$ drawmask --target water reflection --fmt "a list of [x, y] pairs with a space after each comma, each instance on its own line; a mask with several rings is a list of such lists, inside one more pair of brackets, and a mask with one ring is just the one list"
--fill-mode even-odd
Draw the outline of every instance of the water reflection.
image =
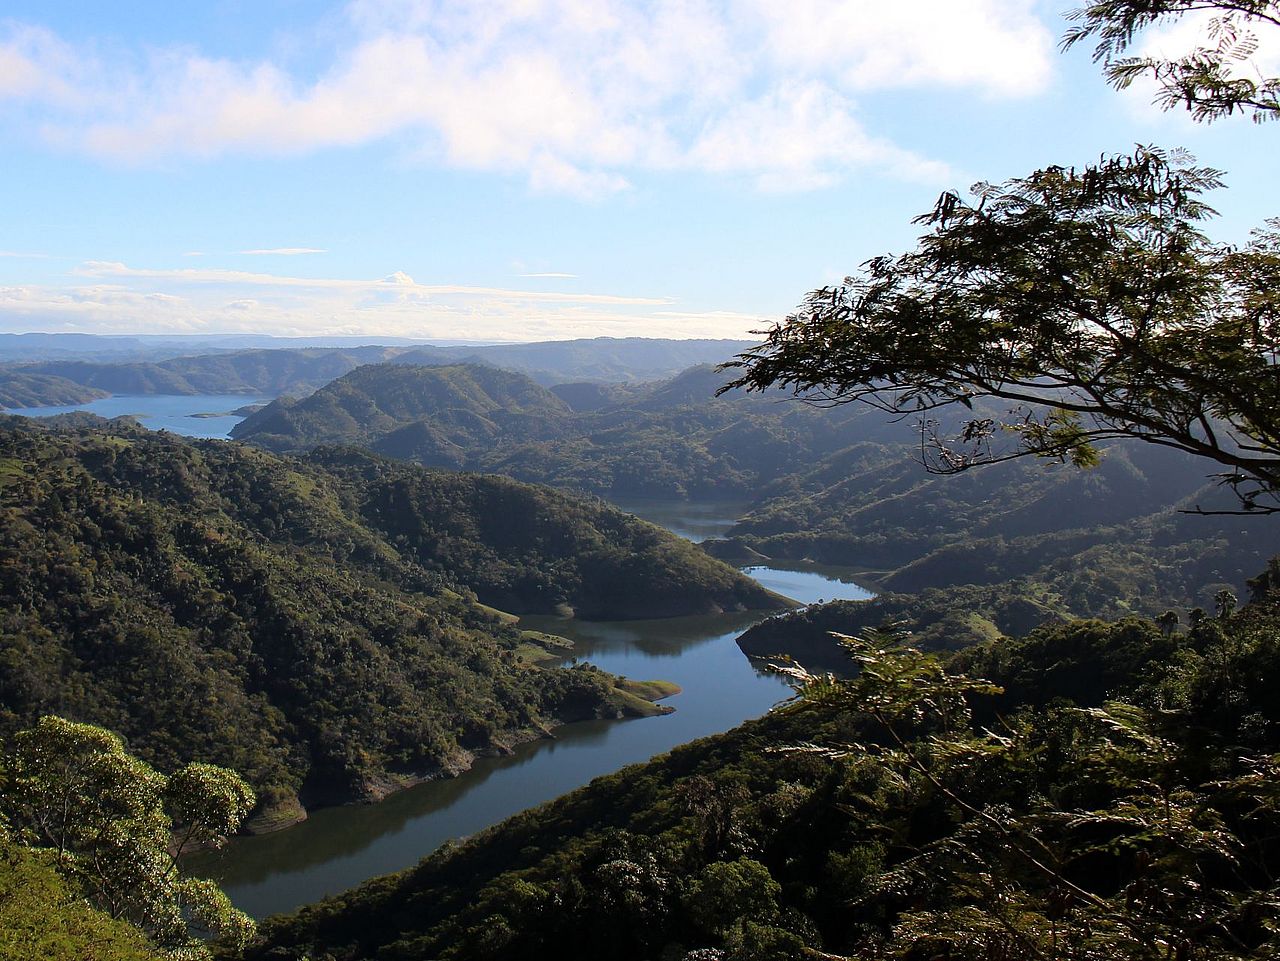
[[856, 600], [868, 599], [875, 595], [855, 581], [858, 574], [849, 568], [811, 563], [788, 564], [771, 561], [769, 566], [756, 566], [744, 568], [744, 572], [767, 588], [806, 605], [835, 599]]
[[[763, 616], [759, 611], [645, 621], [587, 622], [544, 616], [524, 617], [524, 627], [562, 635], [574, 641], [573, 656], [613, 673], [637, 679], [665, 679], [680, 685], [683, 692], [671, 699], [674, 714], [641, 720], [579, 723], [558, 729], [556, 738], [521, 744], [512, 756], [482, 759], [458, 778], [425, 783], [376, 804], [319, 810], [306, 822], [281, 833], [236, 841], [224, 851], [194, 857], [193, 870], [218, 879], [237, 906], [256, 916], [288, 910], [354, 886], [367, 878], [407, 868], [448, 840], [471, 835], [517, 812], [550, 800], [628, 764], [643, 761], [692, 740], [729, 729], [768, 710], [790, 692], [778, 676], [759, 671], [738, 649], [735, 637]], [[748, 572], [765, 586], [806, 603], [822, 598], [863, 598], [870, 593], [847, 579], [847, 570], [797, 565], [753, 568]]]
[[604, 667], [601, 657], [630, 655], [634, 661], [641, 656], [657, 661], [666, 658], [675, 658], [694, 646], [706, 643], [709, 639], [726, 633], [734, 636], [760, 620], [762, 615], [757, 611], [687, 616], [649, 621], [590, 622], [545, 615], [527, 615], [521, 618], [521, 627], [564, 636], [574, 642], [573, 656], [578, 659], [585, 659]]
[[612, 503], [619, 508], [667, 529], [696, 543], [709, 539], [723, 536], [737, 521], [750, 505], [745, 501], [708, 501], [698, 502], [645, 499], [613, 499]]
[[526, 808], [550, 800], [630, 763], [640, 762], [699, 737], [720, 732], [765, 712], [789, 693], [778, 677], [760, 672], [739, 652], [734, 640], [742, 628], [760, 616], [732, 615], [728, 622], [708, 619], [699, 637], [692, 618], [663, 621], [585, 624], [541, 617], [526, 619], [530, 627], [561, 632], [579, 641], [574, 654], [608, 671], [640, 679], [660, 678], [680, 684], [682, 693], [671, 699], [676, 713], [642, 720], [579, 723], [557, 729], [556, 738], [521, 745], [512, 756], [481, 760], [459, 778], [425, 783], [375, 805], [322, 809], [306, 822], [278, 834], [236, 841], [222, 852], [194, 857], [191, 869], [219, 880], [237, 905], [255, 916], [284, 911], [348, 888], [369, 877], [407, 868], [447, 840], [472, 834]]

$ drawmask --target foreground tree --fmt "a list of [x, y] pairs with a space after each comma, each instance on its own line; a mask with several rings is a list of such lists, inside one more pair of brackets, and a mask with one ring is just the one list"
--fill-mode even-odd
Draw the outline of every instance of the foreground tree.
[[[1274, 757], [1221, 756], [1212, 780], [1204, 780], [1202, 745], [1187, 736], [1190, 706], [1160, 713], [1119, 701], [1084, 709], [1061, 699], [1036, 711], [1002, 717], [995, 733], [975, 721], [970, 704], [1002, 694], [994, 684], [950, 671], [938, 657], [904, 647], [887, 633], [842, 639], [863, 671], [852, 682], [786, 665], [798, 693], [786, 710], [803, 713], [825, 703], [873, 720], [865, 742], [796, 745], [792, 753], [827, 756], [860, 772], [862, 783], [892, 785], [892, 802], [929, 810], [946, 829], [870, 878], [865, 888], [897, 907], [888, 937], [866, 939], [847, 959], [968, 961], [1058, 959], [1077, 961], [1234, 961], [1275, 958], [1280, 950], [1280, 887], [1276, 884], [1274, 833], [1280, 822], [1280, 774]], [[854, 798], [846, 812], [868, 824], [884, 821], [887, 808], [868, 791]], [[1250, 630], [1243, 625], [1231, 643], [1219, 638], [1223, 652], [1248, 646]]]
[[101, 728], [46, 715], [35, 727], [19, 733], [2, 760], [3, 784], [0, 793], [0, 821], [19, 842], [43, 852], [59, 872], [78, 885], [97, 907], [142, 929], [155, 944], [184, 959], [208, 955], [197, 933], [209, 930], [231, 946], [243, 945], [254, 932], [253, 921], [231, 906], [225, 895], [210, 881], [181, 875], [177, 855], [194, 846], [219, 846], [234, 831], [256, 802], [252, 790], [236, 773], [209, 765], [191, 764], [167, 778], [126, 752], [121, 738]]
[[[1280, 220], [1270, 221], [1243, 249], [1212, 243], [1199, 227], [1213, 212], [1201, 196], [1220, 185], [1219, 171], [1194, 166], [1185, 153], [1140, 147], [1133, 155], [1107, 158], [1081, 169], [1051, 166], [1001, 184], [978, 183], [970, 200], [950, 191], [915, 221], [929, 228], [913, 252], [867, 261], [860, 275], [812, 293], [799, 311], [768, 332], [767, 340], [728, 365], [744, 372], [722, 390], [788, 388], [816, 403], [865, 401], [892, 414], [919, 414], [923, 458], [930, 469], [943, 473], [1032, 453], [1092, 465], [1099, 440], [1132, 437], [1216, 461], [1246, 512], [1280, 511]], [[1068, 14], [1077, 25], [1064, 37], [1064, 47], [1094, 37], [1112, 83], [1125, 87], [1145, 71], [1155, 74], [1166, 106], [1183, 103], [1200, 119], [1212, 120], [1245, 109], [1260, 117], [1280, 115], [1280, 80], [1248, 79], [1232, 72], [1257, 49], [1254, 27], [1280, 27], [1280, 7], [1268, 0], [1101, 0]], [[1205, 12], [1218, 45], [1176, 60], [1122, 56], [1146, 27]], [[930, 413], [957, 404], [972, 414], [948, 418]]]
[[[1197, 227], [1211, 212], [1200, 195], [1219, 184], [1217, 171], [1192, 166], [1187, 157], [1146, 148], [1080, 170], [1050, 167], [1000, 185], [979, 184], [972, 202], [950, 192], [917, 221], [931, 228], [914, 252], [870, 261], [859, 276], [810, 294], [803, 308], [732, 365], [745, 371], [732, 385], [756, 389], [784, 386], [822, 404], [862, 400], [894, 414], [921, 413], [923, 451], [930, 468], [945, 473], [1028, 453], [1092, 464], [1100, 439], [1132, 437], [1207, 457], [1221, 465], [1247, 510], [1277, 510], [1280, 470], [1280, 222], [1263, 231], [1243, 250], [1212, 243]], [[946, 422], [928, 413], [955, 404], [972, 411], [982, 398], [1009, 404]]]
[[[1216, 3], [1205, 0], [1100, 0], [1067, 14], [1074, 24], [1062, 41], [1065, 49], [1089, 39], [1095, 40], [1094, 60], [1104, 63], [1105, 73], [1113, 85], [1122, 90], [1144, 75], [1155, 80], [1158, 86], [1157, 102], [1167, 109], [1184, 107], [1198, 120], [1211, 121], [1238, 113], [1250, 113], [1256, 122], [1280, 118], [1280, 78], [1261, 75], [1254, 57], [1259, 45], [1256, 28], [1280, 27], [1280, 5], [1272, 0], [1232, 0]], [[1209, 14], [1204, 25], [1204, 41], [1180, 56], [1166, 58], [1128, 54], [1142, 30], [1188, 14]]]

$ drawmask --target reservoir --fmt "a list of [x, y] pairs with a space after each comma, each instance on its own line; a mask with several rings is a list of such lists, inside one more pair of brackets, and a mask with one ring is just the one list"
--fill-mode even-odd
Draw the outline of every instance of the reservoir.
[[5, 409], [0, 413], [34, 417], [44, 417], [76, 411], [84, 411], [109, 419], [121, 416], [134, 416], [142, 426], [155, 430], [162, 430], [197, 438], [227, 438], [232, 428], [245, 418], [233, 412], [243, 407], [268, 403], [275, 398], [269, 396], [246, 394], [224, 395], [114, 395], [79, 405]]
[[[510, 756], [482, 758], [459, 777], [420, 784], [375, 804], [319, 809], [299, 825], [277, 833], [234, 841], [224, 851], [195, 854], [188, 862], [192, 872], [218, 880], [236, 905], [256, 917], [287, 911], [352, 887], [371, 877], [408, 868], [446, 842], [470, 836], [518, 812], [556, 798], [592, 780], [704, 736], [722, 732], [763, 714], [790, 694], [778, 676], [761, 672], [737, 648], [735, 637], [765, 615], [756, 611], [645, 621], [590, 622], [542, 616], [522, 618], [522, 626], [568, 637], [574, 642], [573, 659], [587, 661], [611, 673], [642, 680], [663, 679], [679, 684], [683, 692], [667, 701], [676, 712], [653, 718], [575, 723], [555, 730], [556, 737], [522, 744]], [[106, 417], [134, 415], [143, 426], [201, 438], [225, 438], [242, 417], [235, 410], [272, 399], [247, 395], [112, 396], [83, 405], [9, 410], [4, 413], [41, 417], [81, 409]], [[844, 570], [810, 565], [749, 567], [744, 572], [772, 590], [806, 604], [826, 599], [870, 597]], [[746, 504], [637, 501], [618, 506], [696, 542], [725, 533], [745, 510]]]
[[[575, 641], [574, 656], [610, 672], [641, 680], [662, 679], [679, 683], [683, 692], [665, 702], [677, 709], [671, 714], [653, 718], [575, 723], [556, 729], [556, 738], [521, 744], [511, 756], [479, 759], [470, 770], [455, 778], [429, 782], [395, 794], [376, 804], [317, 809], [307, 821], [278, 833], [236, 840], [222, 851], [192, 858], [191, 871], [218, 880], [236, 905], [256, 917], [287, 911], [354, 886], [371, 877], [408, 868], [444, 843], [466, 837], [520, 811], [551, 800], [594, 779], [701, 737], [722, 732], [763, 714], [790, 694], [780, 677], [759, 671], [734, 643], [737, 635], [764, 616], [756, 611], [647, 621], [589, 622], [534, 615], [523, 618], [521, 626], [563, 635]], [[872, 595], [831, 568], [753, 567], [747, 572], [767, 587], [807, 603], [823, 598], [865, 598]]]

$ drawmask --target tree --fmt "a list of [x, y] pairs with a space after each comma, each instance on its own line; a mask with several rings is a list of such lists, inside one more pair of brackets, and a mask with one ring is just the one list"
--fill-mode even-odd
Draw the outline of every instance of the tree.
[[[1031, 453], [1089, 466], [1097, 461], [1099, 440], [1132, 437], [1214, 460], [1246, 512], [1280, 512], [1280, 221], [1271, 219], [1242, 249], [1210, 242], [1199, 224], [1214, 214], [1201, 195], [1221, 185], [1219, 171], [1194, 166], [1188, 154], [1140, 146], [1132, 155], [1107, 157], [1082, 169], [1051, 166], [1001, 184], [979, 183], [970, 201], [951, 191], [914, 221], [929, 228], [911, 253], [871, 259], [857, 276], [811, 293], [799, 311], [768, 331], [766, 341], [725, 366], [745, 371], [724, 390], [786, 388], [819, 405], [863, 401], [896, 415], [918, 414], [923, 460], [932, 471], [947, 473]], [[1264, 0], [1100, 0], [1068, 14], [1077, 25], [1064, 36], [1064, 47], [1094, 36], [1112, 82], [1124, 87], [1147, 70], [1162, 84], [1165, 105], [1184, 101], [1197, 118], [1209, 120], [1248, 108], [1258, 116], [1280, 116], [1279, 80], [1248, 80], [1230, 72], [1257, 48], [1254, 26], [1280, 26], [1280, 7]], [[1210, 29], [1220, 44], [1177, 61], [1121, 57], [1144, 28], [1199, 12], [1215, 13]], [[944, 420], [934, 411], [958, 405], [968, 414]]]
[[[913, 252], [870, 259], [860, 275], [811, 293], [800, 310], [766, 332], [767, 340], [725, 366], [746, 371], [720, 390], [786, 388], [816, 404], [865, 401], [896, 415], [918, 415], [924, 466], [943, 473], [1033, 453], [1091, 467], [1098, 459], [1097, 440], [1135, 438], [1206, 457], [1226, 468], [1219, 478], [1237, 494], [1244, 512], [1280, 512], [1280, 219], [1270, 220], [1243, 249], [1210, 242], [1198, 225], [1214, 214], [1201, 195], [1221, 185], [1220, 171], [1194, 166], [1188, 154], [1141, 146], [1133, 155], [1108, 157], [1079, 170], [1050, 165], [1027, 177], [974, 186], [972, 202], [951, 191], [913, 222], [929, 227]], [[1164, 105], [1185, 104], [1199, 120], [1253, 109], [1255, 119], [1280, 117], [1280, 79], [1248, 79], [1232, 72], [1258, 49], [1253, 27], [1280, 27], [1280, 7], [1271, 0], [1100, 0], [1067, 14], [1076, 24], [1061, 41], [1066, 48], [1093, 36], [1111, 81], [1122, 88], [1149, 71], [1160, 81]], [[1213, 14], [1207, 26], [1218, 45], [1175, 60], [1121, 57], [1146, 27], [1200, 13]], [[930, 413], [958, 404], [973, 414], [943, 422]], [[978, 412], [978, 401], [997, 402]]]
[[[862, 400], [893, 414], [920, 414], [923, 455], [931, 470], [948, 472], [1032, 453], [1091, 465], [1100, 439], [1130, 437], [1204, 456], [1220, 464], [1247, 511], [1280, 508], [1280, 220], [1241, 250], [1212, 243], [1197, 227], [1211, 213], [1200, 194], [1220, 184], [1218, 172], [1194, 166], [1185, 155], [1142, 148], [1079, 170], [1053, 166], [999, 185], [978, 184], [973, 203], [946, 192], [932, 211], [916, 219], [931, 228], [912, 253], [868, 261], [861, 275], [812, 293], [801, 310], [768, 332], [767, 340], [729, 365], [746, 371], [728, 387], [786, 387], [820, 404]], [[929, 413], [956, 404], [973, 413], [945, 423]], [[980, 399], [1011, 405], [975, 410]]]
[[[1225, 3], [1202, 0], [1101, 0], [1070, 12], [1067, 17], [1078, 25], [1069, 30], [1062, 41], [1064, 49], [1090, 38], [1097, 39], [1093, 60], [1102, 62], [1109, 82], [1122, 90], [1144, 75], [1154, 78], [1160, 89], [1156, 101], [1167, 109], [1186, 107], [1197, 120], [1210, 121], [1242, 112], [1251, 112], [1255, 121], [1280, 118], [1280, 78], [1259, 75], [1253, 58], [1259, 43], [1253, 28], [1260, 26], [1280, 27], [1280, 5], [1272, 0], [1231, 0]], [[1180, 57], [1126, 56], [1142, 29], [1189, 14], [1213, 11], [1205, 26], [1206, 37], [1212, 46], [1199, 45]]]
[[1210, 725], [1193, 723], [1186, 707], [1161, 713], [1116, 700], [1099, 707], [1078, 707], [1066, 701], [1001, 717], [996, 732], [975, 721], [970, 701], [1002, 696], [999, 686], [952, 670], [938, 656], [911, 649], [884, 631], [841, 640], [863, 669], [853, 681], [810, 674], [794, 664], [784, 668], [797, 689], [785, 712], [810, 712], [824, 704], [868, 718], [860, 741], [794, 745], [791, 753], [832, 758], [864, 773], [858, 783], [894, 785], [890, 808], [870, 790], [851, 794], [847, 814], [865, 824], [876, 824], [898, 805], [929, 812], [941, 828], [921, 845], [902, 845], [900, 857], [882, 867], [868, 887], [895, 904], [891, 934], [848, 958], [1030, 961], [1034, 959], [1235, 961], [1277, 957], [1280, 893], [1270, 861], [1280, 802], [1275, 759], [1232, 757], [1207, 784], [1193, 759], [1203, 747], [1185, 735], [1190, 729], [1202, 736]]
[[79, 891], [55, 870], [38, 851], [0, 839], [0, 957], [8, 961], [167, 961], [136, 927], [126, 922], [114, 919], [89, 905]]
[[213, 931], [229, 944], [242, 945], [253, 934], [253, 921], [234, 908], [213, 882], [180, 874], [178, 854], [192, 846], [220, 846], [256, 803], [252, 789], [232, 770], [192, 763], [168, 778], [126, 752], [120, 737], [99, 727], [45, 715], [34, 728], [19, 733], [1, 761], [5, 787], [0, 793], [0, 815], [22, 843], [47, 853], [56, 869], [80, 886], [93, 903], [114, 918], [128, 920], [142, 929], [157, 945], [183, 957], [202, 957], [207, 953], [190, 925]]

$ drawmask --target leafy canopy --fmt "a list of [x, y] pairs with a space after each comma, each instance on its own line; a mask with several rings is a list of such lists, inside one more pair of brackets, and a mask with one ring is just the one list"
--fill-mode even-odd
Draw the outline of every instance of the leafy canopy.
[[[915, 221], [930, 228], [914, 252], [866, 262], [861, 275], [812, 293], [799, 311], [768, 332], [768, 340], [729, 365], [746, 371], [731, 387], [789, 387], [820, 403], [864, 400], [893, 413], [924, 412], [986, 398], [1012, 406], [945, 426], [921, 416], [921, 440], [927, 466], [944, 473], [1024, 454], [1048, 455], [1088, 467], [1097, 461], [1096, 441], [1129, 436], [1204, 456], [1221, 464], [1245, 511], [1280, 511], [1280, 383], [1277, 379], [1280, 220], [1272, 220], [1242, 249], [1212, 243], [1197, 226], [1213, 213], [1201, 195], [1221, 185], [1218, 171], [1193, 166], [1188, 155], [1140, 147], [1130, 156], [1107, 157], [1080, 170], [1053, 165], [1002, 184], [978, 183], [970, 201], [951, 191]], [[1244, 110], [1260, 120], [1280, 116], [1280, 80], [1257, 73], [1258, 27], [1280, 27], [1280, 7], [1272, 0], [1099, 0], [1070, 12], [1064, 49], [1091, 37], [1110, 81], [1122, 89], [1150, 72], [1166, 108], [1184, 104], [1196, 119], [1210, 121]], [[1176, 59], [1126, 55], [1145, 29], [1171, 22], [1194, 26], [1201, 17], [1213, 44]]]
[[[1212, 243], [1199, 227], [1213, 213], [1202, 194], [1220, 185], [1219, 172], [1194, 165], [1188, 155], [1143, 147], [1080, 169], [1051, 166], [1001, 184], [978, 183], [970, 200], [950, 191], [915, 221], [929, 228], [913, 252], [870, 260], [859, 275], [810, 294], [803, 307], [730, 365], [744, 371], [729, 387], [787, 387], [821, 404], [863, 400], [894, 414], [920, 414], [922, 450], [929, 468], [944, 473], [1028, 453], [1093, 464], [1096, 441], [1127, 436], [1205, 456], [1221, 465], [1247, 510], [1275, 510], [1280, 473], [1280, 221], [1274, 221], [1242, 249]], [[959, 404], [973, 412], [946, 423], [928, 412]]]
[[47, 854], [58, 871], [79, 885], [96, 906], [114, 918], [132, 922], [175, 958], [202, 958], [208, 953], [191, 928], [213, 931], [231, 945], [243, 945], [254, 932], [253, 921], [235, 908], [213, 882], [180, 874], [177, 857], [184, 848], [198, 845], [219, 846], [234, 832], [256, 802], [253, 792], [235, 772], [205, 764], [190, 764], [168, 778], [126, 752], [120, 737], [99, 727], [45, 715], [36, 726], [18, 734], [2, 760], [5, 785], [0, 794], [0, 815], [21, 842]]
[[[1272, 0], [1230, 0], [1216, 3], [1203, 0], [1100, 0], [1069, 12], [1068, 18], [1075, 23], [1062, 40], [1064, 49], [1088, 39], [1095, 39], [1094, 61], [1102, 62], [1109, 82], [1123, 90], [1145, 75], [1154, 79], [1158, 86], [1156, 101], [1166, 109], [1185, 107], [1197, 120], [1210, 121], [1239, 113], [1250, 113], [1255, 121], [1280, 118], [1280, 78], [1261, 75], [1254, 57], [1260, 45], [1254, 27], [1280, 27], [1280, 5]], [[1204, 22], [1206, 43], [1199, 44], [1180, 57], [1160, 57], [1128, 54], [1143, 29], [1191, 14], [1213, 13]]]

